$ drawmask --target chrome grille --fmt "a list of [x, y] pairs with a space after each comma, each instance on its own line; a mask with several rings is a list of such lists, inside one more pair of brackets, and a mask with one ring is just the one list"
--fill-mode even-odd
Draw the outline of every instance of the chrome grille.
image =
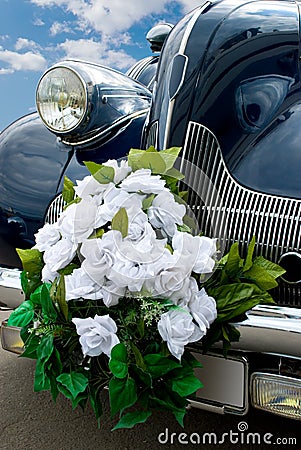
[[51, 203], [48, 208], [45, 218], [44, 222], [47, 223], [51, 224], [55, 223], [58, 219], [66, 204], [62, 196], [62, 194], [59, 194]]
[[157, 142], [158, 126], [158, 122], [154, 122], [151, 126], [148, 131], [146, 143], [146, 148], [150, 148], [148, 147], [153, 146], [156, 148], [157, 148]]
[[[298, 251], [300, 247], [301, 201], [294, 199], [269, 195], [253, 191], [240, 185], [231, 175], [226, 166], [216, 137], [206, 128], [199, 124], [191, 122], [188, 127], [180, 168], [185, 175], [185, 183], [189, 188], [189, 197], [188, 201], [198, 221], [201, 231], [209, 235], [219, 237], [226, 251], [235, 240], [239, 242], [242, 252], [246, 251], [247, 246], [253, 235], [257, 236], [257, 253], [277, 263], [283, 252]], [[296, 306], [301, 304], [301, 285], [289, 285], [281, 281], [275, 295], [279, 304]]]

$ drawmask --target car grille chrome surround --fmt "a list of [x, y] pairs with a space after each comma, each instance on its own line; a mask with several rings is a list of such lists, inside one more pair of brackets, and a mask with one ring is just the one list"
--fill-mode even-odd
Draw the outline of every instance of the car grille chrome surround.
[[[228, 250], [231, 244], [238, 241], [243, 252], [245, 252], [249, 242], [255, 235], [257, 242], [256, 253], [277, 263], [283, 253], [296, 251], [300, 250], [301, 200], [269, 195], [253, 191], [239, 184], [232, 176], [228, 170], [223, 158], [217, 139], [209, 129], [195, 122], [189, 122], [179, 168], [185, 176], [184, 182], [188, 188], [189, 192], [188, 203], [192, 209], [198, 222], [201, 231], [208, 235], [220, 237], [223, 250]], [[290, 284], [280, 281], [277, 291], [273, 295], [277, 302], [282, 305], [301, 306], [301, 284]]]
[[50, 204], [47, 210], [45, 218], [44, 223], [52, 224], [56, 222], [63, 211], [63, 210], [66, 205], [66, 203], [63, 198], [62, 194], [59, 194], [59, 195], [55, 197], [53, 201]]

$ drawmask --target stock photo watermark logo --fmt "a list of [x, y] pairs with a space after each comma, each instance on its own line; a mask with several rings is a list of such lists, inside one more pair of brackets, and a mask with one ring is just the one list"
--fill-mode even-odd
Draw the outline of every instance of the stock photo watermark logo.
[[212, 432], [206, 432], [202, 433], [194, 432], [189, 434], [184, 432], [178, 433], [172, 432], [167, 428], [157, 436], [158, 443], [162, 445], [168, 444], [171, 445], [177, 444], [188, 445], [220, 445], [227, 444], [260, 445], [297, 445], [297, 437], [288, 436], [282, 437], [276, 436], [272, 433], [253, 432], [249, 430], [249, 426], [247, 422], [242, 421], [237, 424], [237, 430], [230, 430], [227, 432], [220, 433]]

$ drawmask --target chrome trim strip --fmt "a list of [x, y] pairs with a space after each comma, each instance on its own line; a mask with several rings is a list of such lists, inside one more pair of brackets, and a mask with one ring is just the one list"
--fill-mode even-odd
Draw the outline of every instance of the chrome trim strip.
[[247, 319], [243, 321], [234, 323], [233, 324], [239, 331], [241, 335], [239, 342], [235, 342], [231, 344], [231, 349], [235, 349], [243, 351], [269, 354], [283, 356], [290, 356], [301, 360], [301, 310], [296, 308], [280, 307], [270, 305], [266, 306], [260, 305], [247, 313]]
[[[182, 39], [179, 49], [179, 53], [185, 56], [185, 52], [187, 45], [189, 37], [192, 31], [195, 24], [199, 17], [203, 12], [205, 10], [212, 4], [208, 0], [204, 5], [197, 8], [195, 12], [192, 16], [188, 24]], [[168, 139], [170, 132], [171, 120], [173, 112], [175, 100], [174, 98], [169, 101], [168, 111], [166, 119], [166, 123], [164, 136], [163, 143], [163, 148], [166, 148]], [[172, 64], [173, 59], [170, 63]], [[187, 68], [187, 63], [186, 66]]]
[[136, 111], [137, 112], [131, 114], [116, 121], [109, 127], [108, 127], [101, 131], [97, 132], [97, 130], [94, 132], [97, 134], [92, 134], [94, 135], [89, 138], [84, 139], [80, 139], [76, 141], [69, 141], [65, 139], [61, 138], [61, 142], [67, 145], [69, 145], [73, 146], [86, 144], [102, 137], [104, 137], [111, 131], [118, 126], [121, 126], [129, 121], [131, 121], [136, 118], [142, 116], [147, 113], [150, 109], [142, 109], [144, 110]]

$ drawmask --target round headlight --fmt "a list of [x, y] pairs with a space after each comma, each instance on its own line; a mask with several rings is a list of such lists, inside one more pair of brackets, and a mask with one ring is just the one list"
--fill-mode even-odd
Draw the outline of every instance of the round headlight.
[[67, 133], [77, 128], [82, 121], [85, 115], [87, 107], [87, 93], [85, 84], [77, 74], [68, 68], [60, 67], [56, 67], [47, 71], [38, 84], [36, 99], [38, 111], [42, 120], [49, 129], [58, 133]]

